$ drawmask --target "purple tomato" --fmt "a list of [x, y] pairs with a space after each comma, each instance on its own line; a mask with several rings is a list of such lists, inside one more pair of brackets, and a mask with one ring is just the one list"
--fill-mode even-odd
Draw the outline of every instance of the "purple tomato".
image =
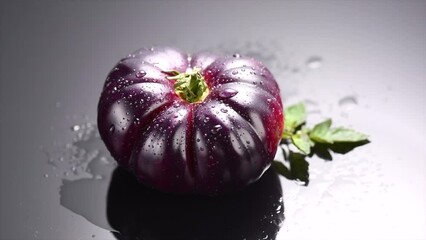
[[101, 136], [111, 154], [119, 164], [134, 174], [141, 183], [164, 192], [216, 195], [238, 190], [260, 178], [272, 161], [282, 134], [284, 118], [279, 86], [270, 72], [264, 65], [255, 59], [237, 56], [221, 56], [210, 53], [202, 53], [189, 55], [171, 47], [157, 47], [138, 50], [120, 61], [108, 75], [98, 104], [98, 127]]

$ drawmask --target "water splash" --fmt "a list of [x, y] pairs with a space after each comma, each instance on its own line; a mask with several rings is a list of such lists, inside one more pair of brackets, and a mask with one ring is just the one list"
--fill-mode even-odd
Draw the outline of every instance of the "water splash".
[[[59, 177], [62, 181], [60, 188], [60, 204], [67, 209], [83, 217], [90, 222], [98, 226], [107, 230], [112, 230], [107, 220], [106, 211], [106, 198], [111, 174], [117, 165], [107, 150], [98, 133], [96, 124], [89, 122], [72, 126], [74, 137], [70, 143], [65, 144], [59, 156], [56, 157], [49, 153], [48, 165], [52, 168], [53, 172], [52, 176]], [[78, 126], [78, 130], [74, 131], [74, 126]], [[46, 179], [49, 175], [45, 174]]]

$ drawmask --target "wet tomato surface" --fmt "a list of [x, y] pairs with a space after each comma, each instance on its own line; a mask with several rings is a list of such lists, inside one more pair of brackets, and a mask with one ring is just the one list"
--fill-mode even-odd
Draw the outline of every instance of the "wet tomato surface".
[[109, 151], [119, 164], [134, 174], [141, 183], [164, 192], [209, 195], [216, 195], [238, 190], [260, 178], [274, 158], [283, 128], [283, 108], [278, 85], [269, 70], [261, 63], [255, 59], [237, 56], [223, 56], [207, 53], [189, 55], [171, 47], [156, 47], [140, 49], [119, 61], [109, 74], [102, 91], [98, 107], [98, 125], [100, 134]]

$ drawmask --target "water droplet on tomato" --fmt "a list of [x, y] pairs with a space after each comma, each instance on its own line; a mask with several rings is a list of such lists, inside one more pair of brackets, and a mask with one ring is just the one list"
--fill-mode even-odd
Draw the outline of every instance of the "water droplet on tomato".
[[233, 74], [231, 75], [235, 75], [239, 73], [238, 72], [237, 70], [233, 70], [231, 73]]
[[140, 123], [140, 119], [139, 118], [135, 118], [134, 123], [135, 125], [139, 125]]
[[240, 54], [236, 53], [232, 55], [232, 56], [236, 58], [240, 58], [242, 56]]
[[211, 119], [209, 117], [205, 117], [203, 121], [205, 123], [206, 123]]
[[216, 125], [211, 129], [211, 133], [215, 134], [219, 132], [222, 128], [222, 126], [220, 125]]
[[201, 150], [199, 151], [204, 151], [204, 148], [202, 147], [198, 148]]
[[239, 92], [236, 90], [231, 88], [227, 88], [225, 89], [219, 93], [219, 97], [222, 98], [230, 98], [236, 95]]
[[137, 78], [141, 78], [145, 76], [146, 74], [146, 72], [142, 70], [139, 71], [135, 74]]
[[227, 113], [229, 111], [227, 109], [223, 108], [220, 110], [222, 113]]

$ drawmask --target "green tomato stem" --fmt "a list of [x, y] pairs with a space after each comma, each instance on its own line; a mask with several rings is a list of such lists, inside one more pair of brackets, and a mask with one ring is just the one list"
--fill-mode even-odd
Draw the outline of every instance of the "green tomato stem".
[[199, 68], [195, 68], [183, 73], [181, 73], [175, 70], [169, 71], [162, 71], [165, 73], [171, 75], [167, 79], [176, 81], [175, 82], [174, 86], [176, 94], [184, 100], [190, 103], [196, 103], [201, 102], [209, 95], [209, 90], [204, 78], [201, 73]]

